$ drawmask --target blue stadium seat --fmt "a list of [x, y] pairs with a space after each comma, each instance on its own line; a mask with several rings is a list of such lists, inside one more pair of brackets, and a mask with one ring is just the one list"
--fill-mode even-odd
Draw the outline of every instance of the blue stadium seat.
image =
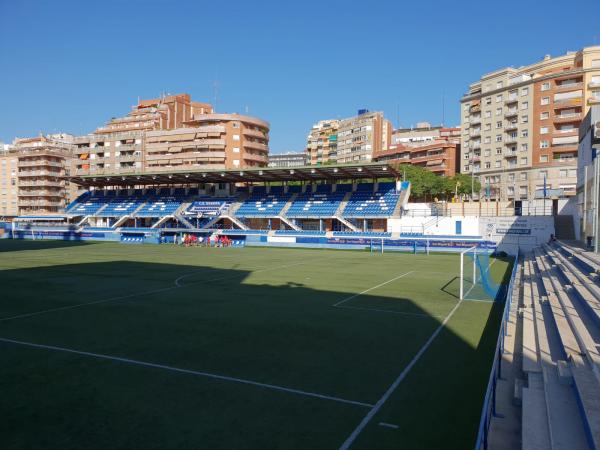
[[278, 215], [281, 211], [291, 196], [290, 194], [277, 194], [273, 193], [269, 194], [254, 193], [245, 200], [235, 214], [238, 217], [270, 217]]
[[344, 192], [327, 193], [323, 192], [319, 193], [306, 193], [298, 195], [286, 213], [286, 216], [292, 218], [298, 218], [332, 217], [339, 207], [345, 195]]

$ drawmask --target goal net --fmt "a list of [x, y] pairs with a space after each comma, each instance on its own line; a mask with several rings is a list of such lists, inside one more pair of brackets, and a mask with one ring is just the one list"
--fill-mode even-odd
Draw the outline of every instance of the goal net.
[[497, 297], [501, 287], [501, 280], [496, 280], [493, 271], [494, 258], [490, 258], [490, 252], [486, 249], [482, 249], [477, 246], [474, 246], [461, 252], [460, 257], [460, 299], [494, 301]]

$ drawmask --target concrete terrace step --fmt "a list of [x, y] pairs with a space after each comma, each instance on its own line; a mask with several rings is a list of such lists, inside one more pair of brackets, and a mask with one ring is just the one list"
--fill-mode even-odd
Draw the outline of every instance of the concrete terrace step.
[[522, 404], [522, 412], [523, 416], [522, 427], [522, 446], [523, 450], [551, 450], [550, 431], [546, 412], [547, 408], [543, 384], [543, 380], [541, 374], [532, 374], [529, 381], [529, 386], [523, 389]]

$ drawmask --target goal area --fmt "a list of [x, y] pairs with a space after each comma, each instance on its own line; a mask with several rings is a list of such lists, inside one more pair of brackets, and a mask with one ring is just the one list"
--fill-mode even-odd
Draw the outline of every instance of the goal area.
[[493, 266], [496, 259], [490, 256], [490, 250], [477, 247], [476, 245], [465, 250], [460, 253], [460, 272], [459, 279], [460, 283], [459, 296], [461, 300], [474, 300], [493, 301], [497, 298], [502, 285], [502, 279], [497, 278], [501, 275], [495, 276]]

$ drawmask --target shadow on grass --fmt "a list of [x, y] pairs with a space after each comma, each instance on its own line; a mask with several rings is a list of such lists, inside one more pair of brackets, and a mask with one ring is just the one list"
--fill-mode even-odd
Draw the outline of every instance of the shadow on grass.
[[[42, 344], [267, 383], [371, 404], [375, 404], [443, 320], [424, 311], [414, 299], [363, 295], [344, 304], [350, 306], [360, 301], [361, 310], [331, 307], [353, 293], [315, 289], [294, 280], [294, 270], [260, 273], [263, 285], [249, 278], [251, 271], [176, 264], [116, 261], [1, 271], [0, 338]], [[339, 447], [364, 417], [369, 408], [210, 378], [89, 356], [0, 342], [0, 386], [4, 387], [0, 402], [0, 432], [5, 448], [334, 448]], [[448, 449], [470, 448], [474, 440], [499, 324], [498, 304], [471, 319], [472, 332], [465, 339], [446, 327], [434, 342], [441, 356], [432, 358], [429, 351], [411, 371], [418, 383], [400, 386], [386, 403], [387, 411], [376, 414], [352, 448], [424, 448], [423, 443]], [[23, 243], [11, 249], [0, 241], [0, 251], [89, 245], [81, 242], [48, 241]], [[422, 423], [397, 433], [377, 425], [382, 421], [401, 424]], [[373, 304], [420, 315], [416, 317], [364, 309]], [[182, 287], [174, 286], [174, 280], [188, 274]]]
[[41, 240], [43, 239], [35, 240], [7, 239], [0, 239], [0, 252], [12, 252], [16, 251], [39, 250], [62, 248], [77, 247], [90, 245], [94, 245], [96, 243], [92, 241], [55, 240], [53, 239]]

